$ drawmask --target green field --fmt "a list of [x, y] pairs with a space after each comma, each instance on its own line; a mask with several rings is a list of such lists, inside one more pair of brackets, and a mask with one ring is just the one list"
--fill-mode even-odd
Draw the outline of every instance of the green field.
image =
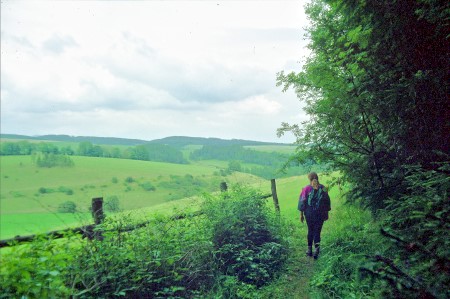
[[[201, 183], [205, 185], [198, 186], [198, 191], [212, 192], [219, 190], [219, 182], [224, 181], [230, 184], [242, 183], [247, 184], [260, 184], [263, 180], [252, 175], [236, 172], [226, 177], [217, 174], [218, 170], [228, 167], [227, 163], [220, 161], [206, 161], [187, 165], [133, 160], [72, 156], [75, 166], [70, 168], [55, 167], [51, 168], [40, 168], [35, 165], [30, 156], [0, 156], [1, 173], [0, 182], [0, 238], [4, 239], [9, 237], [77, 225], [83, 222], [76, 215], [57, 213], [59, 205], [66, 201], [76, 202], [78, 212], [87, 214], [93, 197], [103, 197], [106, 201], [111, 195], [119, 198], [121, 210], [133, 210], [156, 206], [167, 203], [171, 203], [178, 199], [194, 195], [188, 192], [196, 186], [185, 185], [190, 182], [183, 178], [187, 177], [194, 178], [193, 184]], [[155, 191], [146, 191], [145, 184], [149, 184], [155, 187]], [[270, 190], [270, 184], [266, 187]]]
[[[270, 181], [250, 174], [235, 172], [225, 177], [220, 175], [220, 170], [228, 168], [228, 161], [203, 160], [186, 164], [178, 164], [122, 159], [72, 156], [75, 167], [55, 167], [51, 168], [37, 167], [30, 156], [0, 156], [0, 238], [4, 239], [19, 235], [31, 234], [86, 224], [92, 222], [89, 210], [92, 198], [102, 196], [106, 202], [112, 196], [119, 198], [121, 211], [137, 211], [147, 214], [154, 212], [167, 212], [194, 204], [190, 198], [203, 192], [215, 192], [219, 190], [219, 183], [225, 181], [231, 186], [235, 184], [250, 185], [259, 189], [264, 193], [270, 193]], [[299, 190], [307, 183], [306, 176], [277, 179], [277, 189], [282, 213], [290, 218], [298, 216], [296, 211]], [[58, 213], [58, 206], [65, 201], [75, 202], [78, 213]], [[282, 146], [253, 146], [252, 149], [282, 152], [294, 151], [294, 147]], [[191, 146], [183, 149], [186, 156], [199, 146]], [[242, 167], [250, 167], [253, 165], [243, 163]], [[146, 186], [153, 186], [154, 190], [149, 190]]]

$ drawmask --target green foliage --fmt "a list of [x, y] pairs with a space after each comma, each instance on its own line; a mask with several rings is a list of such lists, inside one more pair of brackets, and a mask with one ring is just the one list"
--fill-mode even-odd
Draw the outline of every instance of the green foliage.
[[127, 149], [126, 153], [124, 153], [124, 156], [131, 159], [137, 160], [152, 161], [173, 163], [182, 164], [187, 164], [187, 161], [185, 160], [181, 151], [175, 148], [168, 145], [160, 144], [152, 144], [140, 145]]
[[175, 221], [165, 217], [155, 217], [146, 228], [135, 230], [132, 234], [120, 232], [123, 227], [133, 226], [133, 222], [125, 219], [108, 222], [104, 225], [113, 232], [104, 234], [104, 240], [100, 242], [95, 240], [84, 244], [82, 248], [76, 252], [76, 261], [70, 265], [68, 276], [71, 280], [66, 282], [76, 287], [74, 294], [88, 298], [125, 296], [130, 297], [160, 298], [173, 297], [187, 297], [205, 283], [201, 281], [208, 278], [211, 271], [209, 267], [211, 258], [209, 244], [205, 239], [205, 234], [199, 231], [203, 229], [199, 224], [197, 219], [190, 219]]
[[321, 250], [321, 254], [319, 258], [315, 263], [314, 273], [310, 281], [310, 291], [313, 298], [377, 298], [380, 294], [380, 290], [385, 289], [385, 284], [378, 281], [374, 281], [360, 273], [360, 269], [367, 261], [367, 256], [374, 254], [383, 250], [384, 245], [378, 234], [379, 223], [372, 220], [369, 212], [363, 211], [357, 206], [353, 204], [348, 204], [344, 206], [340, 206], [338, 210], [334, 209], [329, 221], [325, 223], [322, 235]]
[[72, 254], [73, 250], [68, 242], [54, 242], [50, 240], [43, 239], [39, 239], [26, 246], [13, 246], [9, 252], [2, 252], [0, 271], [1, 291], [0, 298], [61, 298], [68, 297], [71, 293], [70, 287], [66, 283], [66, 268], [72, 261], [74, 256]]
[[54, 190], [50, 188], [40, 187], [38, 191], [41, 194], [45, 194], [54, 192]]
[[75, 203], [72, 201], [66, 201], [62, 203], [58, 206], [58, 209], [57, 209], [59, 213], [74, 213], [77, 211], [77, 207]]
[[58, 188], [58, 192], [65, 193], [67, 195], [73, 195], [73, 193], [74, 193], [72, 189], [67, 187], [61, 186]]
[[[310, 159], [299, 161], [290, 160], [288, 155], [277, 152], [266, 152], [245, 148], [240, 145], [206, 145], [194, 151], [190, 155], [190, 159], [195, 161], [200, 160], [215, 160], [230, 161], [227, 170], [221, 170], [221, 175], [224, 176], [234, 171], [241, 171], [262, 177], [268, 179], [292, 176], [306, 173], [310, 170], [312, 165], [319, 167], [314, 160]], [[255, 165], [250, 167], [243, 167], [240, 163], [250, 163]], [[293, 166], [289, 170], [287, 166]], [[281, 171], [282, 167], [285, 170]]]
[[88, 141], [83, 141], [79, 143], [78, 147], [77, 154], [81, 156], [101, 157], [102, 157], [104, 153], [104, 149], [101, 146], [95, 145]]
[[111, 181], [113, 184], [117, 184], [118, 182], [118, 181], [117, 177], [113, 177], [111, 180]]
[[283, 263], [286, 251], [285, 245], [279, 238], [277, 231], [280, 227], [272, 211], [267, 208], [265, 200], [261, 198], [261, 194], [253, 190], [241, 187], [237, 187], [230, 191], [225, 192], [216, 197], [210, 197], [205, 203], [203, 208], [211, 225], [214, 249], [214, 253], [221, 272], [225, 275], [235, 276], [241, 282], [257, 286], [261, 286], [271, 280]]
[[214, 159], [228, 161], [241, 161], [247, 163], [253, 163], [263, 165], [278, 166], [281, 162], [286, 160], [287, 156], [279, 153], [270, 153], [247, 149], [242, 146], [237, 145], [225, 146], [210, 145], [206, 146], [206, 145], [200, 149], [193, 151], [190, 156], [190, 159], [195, 160], [212, 160]]
[[241, 165], [239, 162], [234, 160], [235, 161], [230, 161], [228, 164], [228, 170], [231, 172], [237, 171], [241, 171], [242, 170]]
[[130, 177], [126, 177], [125, 180], [126, 183], [131, 183], [135, 182], [135, 179], [133, 177], [129, 176]]
[[156, 189], [156, 187], [150, 182], [145, 182], [138, 185], [144, 189], [144, 190], [149, 191], [155, 191]]
[[56, 167], [73, 167], [74, 163], [70, 156], [66, 155], [62, 155], [50, 153], [50, 154], [44, 153], [46, 154], [38, 154], [37, 156], [33, 157], [33, 159], [38, 167], [43, 167], [47, 168]]
[[[377, 216], [386, 218], [382, 233], [396, 244], [385, 252], [371, 255], [373, 260], [363, 271], [373, 277], [389, 283], [385, 296], [398, 297], [448, 298], [449, 273], [448, 246], [448, 168], [440, 169], [443, 163], [448, 163], [448, 142], [444, 141], [450, 130], [448, 96], [448, 54], [449, 42], [448, 29], [449, 1], [386, 1], [371, 1], [315, 0], [306, 9], [311, 21], [309, 32], [311, 54], [300, 73], [278, 73], [278, 84], [284, 86], [284, 90], [293, 87], [300, 98], [306, 102], [306, 111], [311, 118], [300, 126], [284, 123], [279, 130], [280, 136], [288, 131], [293, 132], [299, 145], [297, 159], [312, 158], [319, 162], [330, 162], [332, 167], [342, 173], [342, 179], [351, 189], [347, 196], [351, 200], [359, 200]], [[332, 287], [328, 292], [342, 296], [338, 289], [347, 290], [344, 286], [333, 287], [334, 283], [339, 283], [348, 273], [338, 274], [329, 269], [320, 279], [314, 280], [322, 287]], [[343, 256], [335, 260], [352, 264]], [[335, 261], [329, 263], [336, 269]]]
[[[103, 241], [70, 238], [56, 241], [44, 240], [33, 241], [30, 245], [13, 247], [8, 254], [3, 255], [0, 273], [2, 280], [2, 294], [5, 298], [16, 297], [54, 297], [109, 298], [123, 296], [129, 298], [197, 298], [201, 297], [236, 298], [251, 298], [257, 287], [269, 281], [281, 266], [285, 250], [284, 243], [276, 236], [279, 225], [278, 220], [266, 206], [255, 190], [240, 188], [219, 196], [209, 196], [205, 208], [206, 217], [195, 216], [190, 210], [184, 209], [184, 217], [176, 220], [167, 216], [155, 215], [143, 225], [124, 214], [121, 218], [108, 217], [99, 229], [102, 229]], [[235, 234], [219, 228], [220, 224], [229, 226], [223, 207], [234, 203], [232, 209], [246, 211], [231, 220], [236, 230]], [[233, 253], [232, 247], [239, 250]], [[243, 225], [244, 230], [236, 226]], [[229, 264], [225, 265], [225, 257]]]
[[204, 179], [200, 177], [195, 177], [189, 174], [183, 176], [175, 175], [170, 175], [170, 181], [162, 181], [158, 183], [159, 187], [171, 190], [172, 195], [172, 199], [177, 199], [190, 196], [199, 195], [204, 192], [208, 192], [212, 191], [217, 190], [219, 183], [218, 179]]
[[351, 1], [332, 0], [328, 1], [313, 1], [306, 9], [312, 24], [308, 31], [312, 53], [300, 73], [278, 73], [278, 84], [284, 86], [284, 90], [293, 87], [300, 98], [306, 102], [306, 111], [311, 117], [302, 126], [285, 124], [279, 130], [279, 135], [291, 130], [297, 138], [299, 156], [305, 154], [319, 162], [330, 162], [335, 169], [342, 171], [344, 181], [351, 183], [353, 190], [350, 194], [353, 199], [363, 198], [365, 205], [375, 211], [384, 207], [384, 200], [390, 195], [393, 188], [402, 192], [405, 171], [408, 165], [419, 163], [427, 168], [436, 169], [434, 161], [446, 161], [438, 152], [448, 152], [448, 144], [442, 140], [449, 130], [447, 97], [448, 83], [448, 62], [445, 58], [448, 51], [448, 36], [442, 28], [446, 21], [443, 16], [448, 12], [448, 4], [443, 1]]
[[104, 205], [105, 210], [109, 212], [119, 212], [120, 210], [120, 203], [119, 198], [115, 195], [114, 195], [106, 198]]
[[367, 265], [366, 271], [373, 276], [388, 281], [391, 285], [392, 293], [387, 296], [414, 296], [421, 293], [423, 297], [449, 298], [450, 294], [448, 287], [450, 283], [450, 262], [449, 255], [450, 241], [449, 226], [450, 209], [448, 203], [450, 187], [450, 179], [448, 175], [450, 168], [448, 162], [436, 171], [426, 171], [417, 167], [412, 167], [406, 178], [409, 191], [398, 199], [391, 198], [388, 202], [384, 226], [383, 235], [392, 241], [391, 245], [383, 255], [374, 256], [373, 262]]

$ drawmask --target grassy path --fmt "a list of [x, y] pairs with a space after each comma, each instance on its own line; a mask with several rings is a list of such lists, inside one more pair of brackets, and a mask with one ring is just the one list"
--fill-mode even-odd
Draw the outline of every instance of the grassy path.
[[[284, 219], [288, 222], [291, 240], [291, 248], [285, 268], [279, 278], [271, 284], [261, 290], [261, 298], [282, 299], [295, 299], [318, 298], [318, 296], [313, 294], [309, 285], [312, 277], [317, 269], [317, 265], [321, 262], [321, 257], [318, 261], [306, 256], [307, 242], [306, 243], [307, 228], [306, 223], [300, 223], [299, 218], [299, 213], [297, 209], [298, 200], [298, 196], [302, 187], [309, 183], [305, 175], [300, 177], [293, 177], [277, 181], [277, 189], [280, 202], [281, 214]], [[322, 253], [326, 254], [327, 246], [327, 240], [339, 226], [339, 220], [336, 216], [344, 212], [345, 207], [343, 204], [344, 200], [341, 198], [338, 190], [335, 188], [330, 191], [330, 195], [332, 203], [332, 210], [330, 213], [330, 220], [325, 222], [322, 233]], [[327, 185], [325, 178], [323, 183]]]
[[306, 237], [304, 236], [303, 229], [298, 229], [293, 235], [293, 239], [292, 250], [289, 255], [285, 268], [279, 278], [273, 283], [261, 290], [261, 298], [282, 299], [306, 299], [311, 298], [309, 295], [309, 282], [314, 272], [315, 265], [317, 261], [305, 255], [305, 243]]

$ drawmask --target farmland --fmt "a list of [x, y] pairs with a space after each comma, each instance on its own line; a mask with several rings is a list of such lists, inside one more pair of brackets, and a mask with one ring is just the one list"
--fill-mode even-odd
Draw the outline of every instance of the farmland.
[[[121, 211], [155, 207], [162, 204], [173, 203], [180, 199], [197, 195], [203, 192], [210, 192], [217, 191], [220, 182], [225, 181], [230, 184], [240, 183], [260, 186], [269, 192], [270, 184], [265, 180], [256, 176], [239, 172], [233, 172], [223, 176], [219, 171], [227, 168], [227, 161], [203, 160], [188, 164], [180, 164], [124, 159], [72, 156], [74, 167], [37, 167], [31, 155], [21, 156], [0, 156], [1, 168], [0, 192], [1, 214], [1, 239], [19, 235], [46, 231], [85, 223], [90, 221], [89, 210], [91, 199], [95, 197], [102, 197], [106, 200], [112, 197], [118, 197]], [[78, 214], [58, 213], [58, 206], [67, 201], [75, 202]]]

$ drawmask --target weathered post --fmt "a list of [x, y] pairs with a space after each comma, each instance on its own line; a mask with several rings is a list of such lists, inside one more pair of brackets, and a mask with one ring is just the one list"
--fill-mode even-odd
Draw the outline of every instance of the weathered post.
[[227, 187], [228, 189], [227, 184], [226, 182], [221, 182], [220, 184], [220, 188], [221, 192], [223, 192], [227, 191]]
[[[92, 213], [94, 220], [95, 225], [99, 225], [103, 222], [105, 215], [104, 217], [103, 208], [103, 200], [102, 196], [97, 198], [92, 198]], [[103, 240], [103, 237], [100, 231], [95, 231], [95, 227], [94, 228], [94, 237], [98, 240]]]
[[280, 209], [278, 199], [276, 188], [276, 183], [275, 179], [271, 179], [271, 188], [273, 200], [276, 212], [279, 213], [280, 213]]

